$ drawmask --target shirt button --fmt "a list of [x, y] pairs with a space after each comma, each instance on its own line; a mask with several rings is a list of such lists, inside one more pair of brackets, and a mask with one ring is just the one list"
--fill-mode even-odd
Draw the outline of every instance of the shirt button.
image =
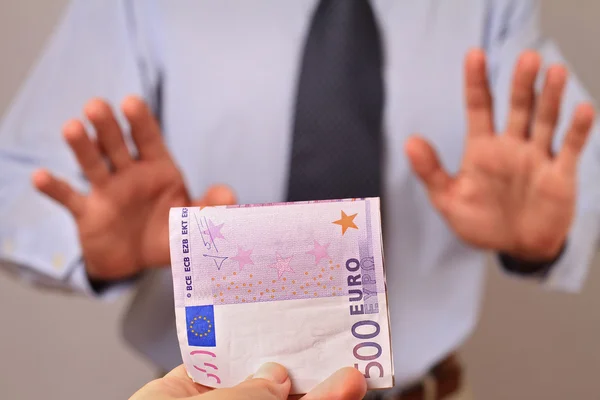
[[64, 258], [62, 254], [55, 254], [52, 260], [53, 267], [57, 270], [61, 270], [63, 268], [64, 264]]

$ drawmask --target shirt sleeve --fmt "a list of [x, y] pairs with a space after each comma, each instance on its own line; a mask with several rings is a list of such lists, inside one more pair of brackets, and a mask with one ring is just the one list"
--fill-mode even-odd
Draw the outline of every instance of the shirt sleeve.
[[[570, 72], [569, 79], [565, 91], [557, 130], [553, 144], [554, 150], [558, 150], [561, 146], [577, 104], [593, 101], [568, 63], [564, 58], [556, 44], [543, 35], [540, 28], [540, 2], [532, 0], [498, 0], [490, 2], [488, 13], [488, 30], [485, 44], [489, 58], [490, 81], [493, 88], [496, 124], [497, 129], [502, 130], [508, 117], [510, 93], [513, 74], [517, 59], [522, 51], [529, 49], [537, 51], [543, 59], [542, 73], [550, 65], [560, 63], [566, 66]], [[572, 292], [576, 292], [580, 290], [586, 278], [588, 270], [597, 250], [600, 222], [600, 185], [597, 179], [600, 174], [600, 126], [596, 120], [578, 167], [578, 178], [576, 212], [566, 246], [561, 256], [539, 280], [550, 288]], [[536, 84], [536, 90], [541, 91], [545, 74], [541, 73]]]
[[[146, 10], [136, 10], [133, 2], [126, 0], [76, 0], [70, 3], [42, 53], [0, 123], [0, 244], [0, 268], [14, 272], [21, 279], [34, 284], [96, 296], [86, 276], [76, 226], [70, 214], [61, 206], [36, 191], [31, 182], [31, 176], [34, 170], [41, 167], [48, 169], [83, 192], [88, 191], [88, 185], [72, 153], [62, 138], [61, 127], [68, 119], [81, 117], [84, 104], [93, 97], [105, 98], [116, 111], [124, 96], [133, 94], [143, 97], [154, 107], [159, 79], [157, 53], [148, 39], [152, 36], [142, 34], [151, 16]], [[102, 296], [111, 297], [128, 285], [124, 281], [103, 292]], [[127, 133], [127, 128], [122, 115], [118, 114], [118, 120]], [[131, 138], [126, 134], [126, 143], [133, 149]]]

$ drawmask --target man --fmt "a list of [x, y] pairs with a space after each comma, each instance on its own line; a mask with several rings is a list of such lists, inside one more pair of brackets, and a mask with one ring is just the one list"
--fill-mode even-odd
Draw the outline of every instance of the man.
[[[0, 241], [4, 241], [3, 263], [39, 283], [72, 289], [98, 298], [112, 298], [136, 283], [139, 290], [124, 323], [127, 340], [163, 370], [180, 364], [173, 318], [171, 277], [168, 266], [167, 209], [173, 206], [375, 196], [382, 196], [386, 270], [392, 329], [397, 398], [462, 398], [466, 391], [454, 352], [475, 327], [488, 254], [505, 270], [561, 290], [576, 291], [581, 287], [597, 243], [600, 194], [594, 178], [600, 173], [597, 132], [592, 130], [593, 112], [588, 97], [574, 77], [568, 79], [558, 49], [540, 35], [537, 5], [523, 0], [408, 1], [380, 0], [232, 1], [82, 0], [73, 2], [43, 56], [5, 118], [0, 135]], [[85, 119], [64, 122], [76, 116], [84, 103]], [[28, 181], [32, 173], [35, 187], [57, 202], [38, 194]]]

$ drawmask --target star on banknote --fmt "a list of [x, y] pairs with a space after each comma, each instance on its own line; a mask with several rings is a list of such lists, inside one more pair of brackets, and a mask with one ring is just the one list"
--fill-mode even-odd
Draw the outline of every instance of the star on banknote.
[[238, 246], [238, 251], [236, 256], [230, 258], [238, 262], [239, 270], [241, 271], [245, 265], [254, 265], [254, 263], [251, 258], [252, 249], [247, 250], [243, 250], [242, 246]]
[[354, 222], [354, 220], [357, 215], [357, 214], [350, 215], [346, 215], [345, 211], [341, 211], [341, 219], [337, 220], [332, 223], [337, 224], [342, 227], [342, 235], [344, 235], [349, 228], [358, 229], [358, 227]]
[[318, 241], [314, 239], [314, 246], [313, 250], [307, 251], [307, 254], [312, 254], [315, 258], [315, 266], [316, 264], [317, 266], [321, 259], [330, 257], [329, 256], [327, 250], [328, 246], [329, 248], [330, 243], [326, 243], [325, 245], [320, 245]]
[[276, 261], [275, 263], [268, 266], [269, 268], [273, 268], [277, 270], [278, 274], [278, 278], [281, 278], [284, 273], [287, 272], [294, 272], [290, 265], [289, 265], [292, 259], [292, 257], [283, 258], [278, 254], [276, 254]]

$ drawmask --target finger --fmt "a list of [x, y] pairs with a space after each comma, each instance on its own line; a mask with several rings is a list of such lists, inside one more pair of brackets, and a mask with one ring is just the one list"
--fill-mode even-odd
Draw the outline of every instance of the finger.
[[93, 99], [84, 107], [84, 113], [93, 125], [96, 131], [98, 144], [104, 152], [116, 170], [121, 170], [133, 163], [133, 161], [126, 146], [121, 129], [110, 107], [106, 102], [99, 99]]
[[213, 185], [207, 190], [201, 199], [192, 202], [192, 206], [197, 207], [205, 207], [225, 205], [231, 205], [236, 204], [237, 200], [234, 192], [229, 186], [225, 185]]
[[466, 58], [465, 65], [465, 91], [467, 111], [468, 131], [470, 136], [484, 135], [488, 135], [494, 132], [492, 101], [487, 74], [486, 58], [484, 52], [477, 49], [469, 52]]
[[253, 378], [245, 381], [234, 387], [226, 389], [219, 389], [208, 393], [202, 396], [202, 400], [236, 400], [249, 399], [272, 400], [287, 400], [291, 387], [291, 382], [286, 369], [281, 365], [274, 363], [266, 363], [255, 373]]
[[213, 389], [194, 383], [188, 376], [184, 366], [180, 365], [161, 378], [150, 381], [136, 392], [129, 400], [136, 400], [181, 399], [183, 398], [188, 399], [195, 398], [194, 396], [202, 395]]
[[71, 120], [64, 125], [63, 130], [63, 136], [75, 154], [76, 158], [88, 180], [93, 184], [102, 184], [109, 178], [110, 174], [109, 170], [97, 147], [91, 140], [81, 122], [76, 120]]
[[578, 160], [588, 138], [594, 121], [594, 109], [592, 105], [587, 103], [579, 105], [575, 111], [569, 130], [566, 135], [561, 149], [557, 157], [558, 164], [566, 171], [570, 173], [574, 173], [577, 165]]
[[434, 149], [428, 142], [421, 138], [417, 137], [413, 137], [407, 141], [405, 150], [410, 161], [413, 170], [426, 186], [430, 192], [441, 192], [447, 189], [450, 184], [452, 179], [441, 165], [438, 157]]
[[209, 188], [205, 194], [204, 199], [208, 205], [231, 205], [236, 204], [236, 198], [235, 194], [232, 189], [228, 186], [224, 185], [214, 185]]
[[338, 400], [359, 400], [363, 399], [367, 391], [367, 385], [365, 377], [355, 368], [346, 367], [337, 371], [327, 379], [318, 385], [301, 399], [306, 400], [334, 399]]
[[125, 99], [122, 104], [122, 110], [128, 120], [131, 127], [131, 134], [140, 155], [141, 159], [159, 159], [169, 156], [162, 137], [158, 123], [146, 103], [141, 99], [134, 96], [130, 96]]
[[176, 367], [163, 376], [166, 377], [181, 378], [185, 378], [189, 379], [186, 368], [184, 364], [180, 364], [180, 365]]
[[82, 214], [85, 199], [83, 195], [73, 190], [69, 184], [62, 180], [55, 177], [46, 170], [41, 169], [34, 172], [32, 176], [32, 181], [34, 186], [38, 190], [62, 205], [68, 209], [75, 218]]
[[523, 53], [518, 62], [515, 71], [513, 82], [510, 106], [510, 110], [506, 132], [507, 134], [516, 138], [525, 138], [528, 134], [530, 122], [533, 114], [535, 98], [535, 81], [541, 65], [541, 60], [538, 54], [532, 51], [528, 51]]
[[567, 72], [564, 67], [556, 65], [549, 68], [546, 77], [545, 83], [540, 96], [534, 123], [532, 139], [535, 144], [546, 152], [550, 151], [555, 130], [558, 119], [561, 100], [567, 77]]
[[185, 365], [181, 364], [167, 373], [162, 379], [165, 379], [177, 384], [180, 390], [184, 390], [190, 394], [202, 394], [212, 390], [212, 388], [207, 387], [194, 382], [189, 376], [186, 369]]

